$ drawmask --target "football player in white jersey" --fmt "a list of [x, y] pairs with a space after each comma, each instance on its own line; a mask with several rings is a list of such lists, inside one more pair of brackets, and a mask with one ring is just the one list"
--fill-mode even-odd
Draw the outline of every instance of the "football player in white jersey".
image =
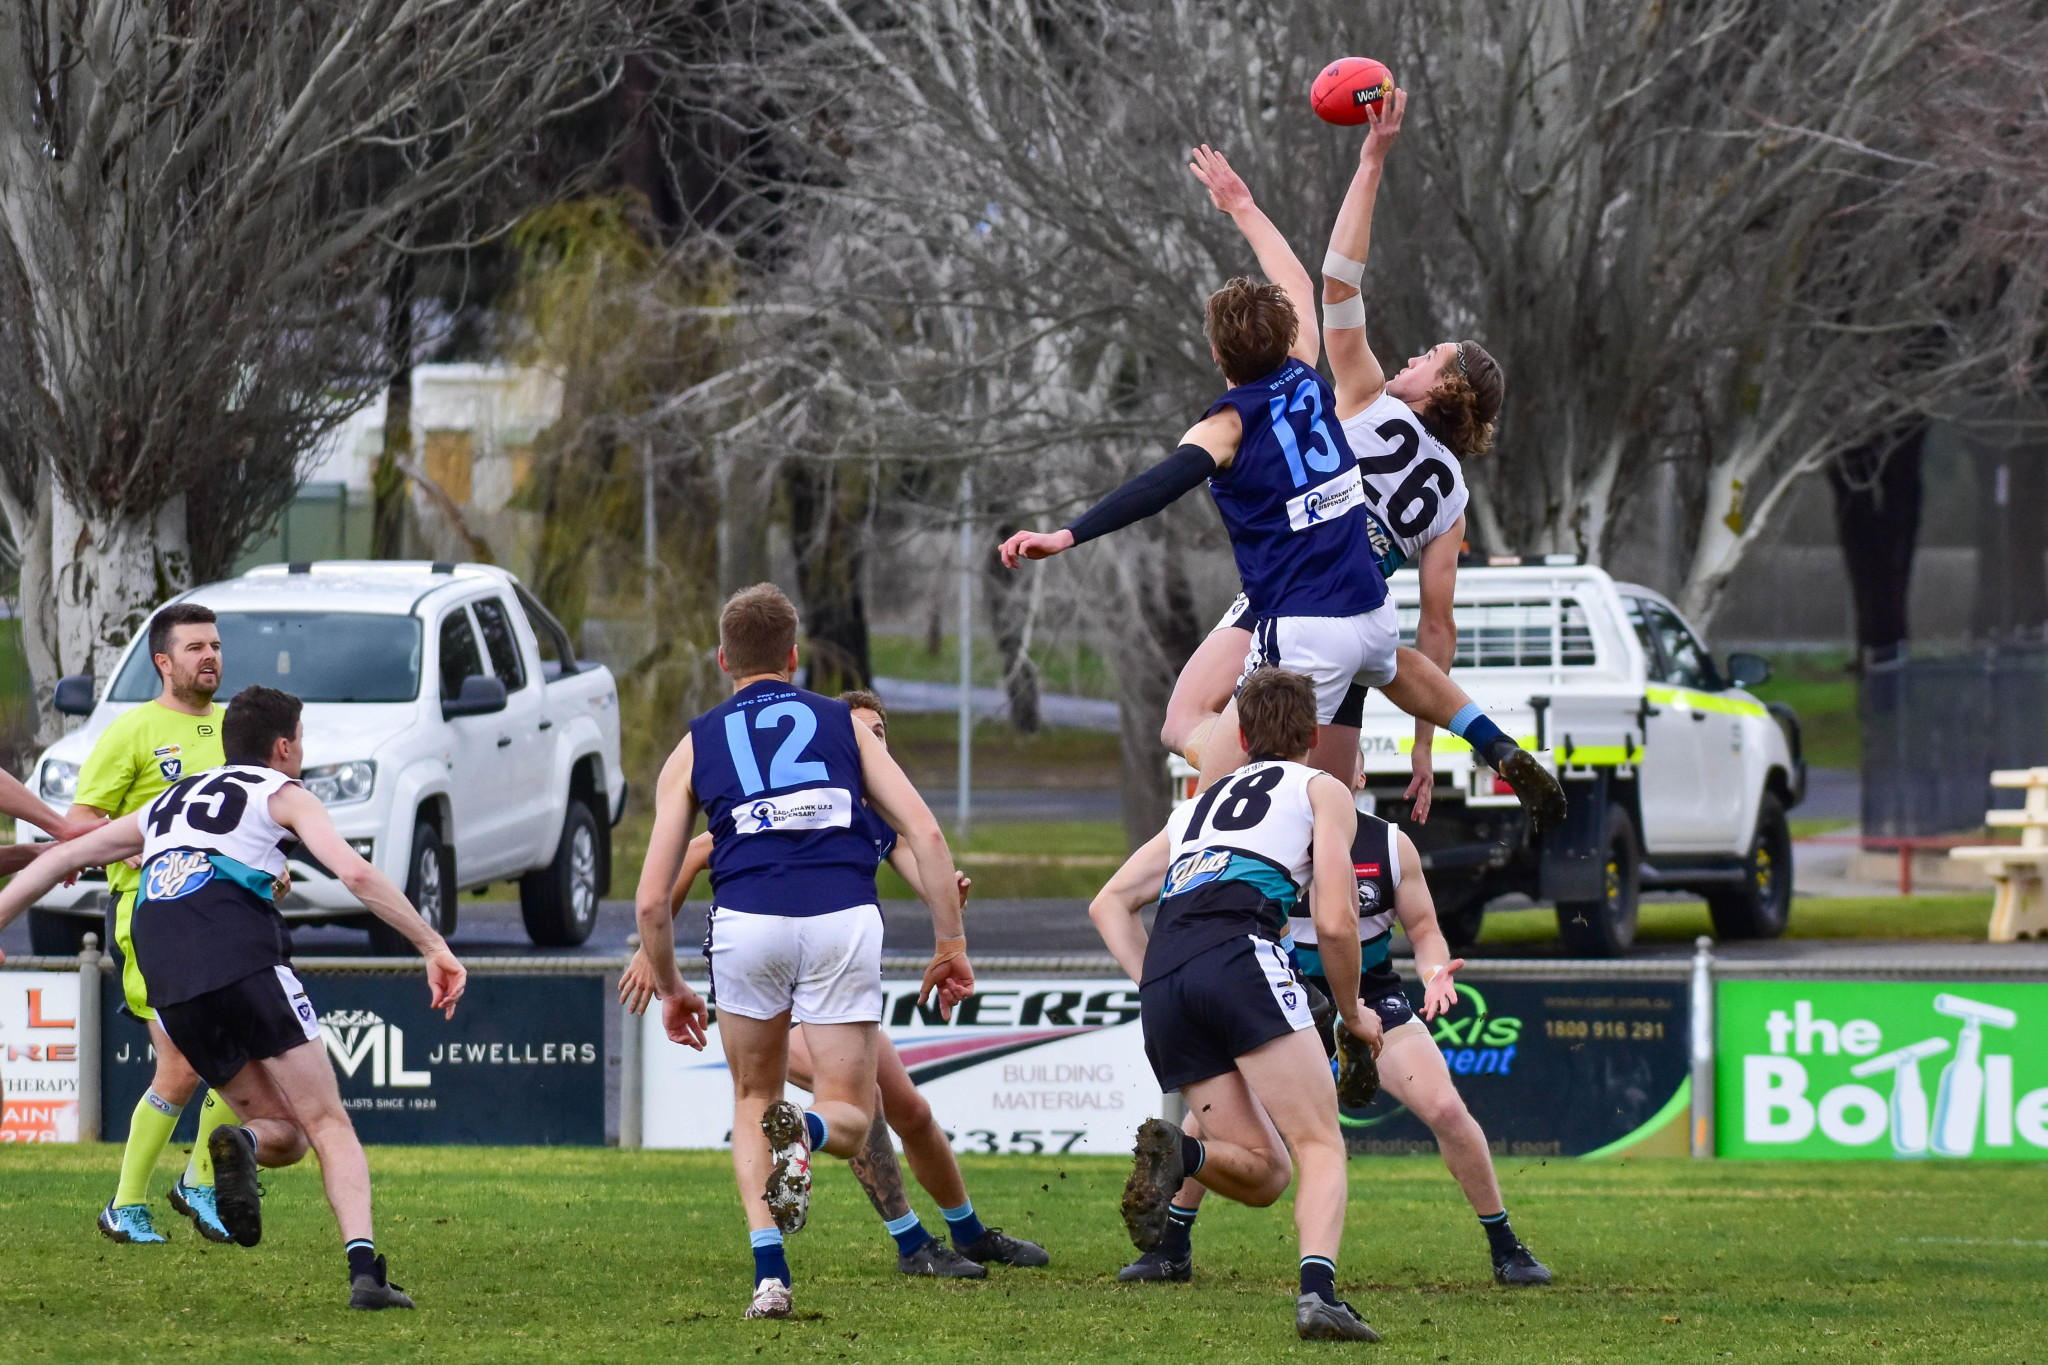
[[[1399, 655], [1410, 680], [1421, 676], [1406, 661], [1418, 653], [1448, 672], [1457, 647], [1452, 605], [1469, 497], [1459, 458], [1487, 451], [1504, 392], [1500, 366], [1474, 341], [1440, 343], [1414, 358], [1389, 380], [1366, 342], [1360, 281], [1370, 242], [1371, 217], [1385, 160], [1400, 131], [1407, 93], [1397, 90], [1387, 111], [1373, 119], [1354, 178], [1338, 216], [1325, 264], [1324, 333], [1336, 390], [1336, 411], [1363, 477], [1368, 504], [1387, 541], [1380, 558], [1383, 572], [1412, 566], [1420, 578], [1421, 601], [1415, 648]], [[1199, 767], [1202, 748], [1237, 679], [1253, 635], [1242, 595], [1183, 669], [1168, 708], [1161, 741]], [[1408, 797], [1416, 823], [1427, 821], [1433, 789], [1433, 724], [1417, 719]], [[1400, 708], [1414, 714], [1399, 671], [1382, 690]], [[1354, 687], [1336, 723], [1355, 725], [1365, 692]]]

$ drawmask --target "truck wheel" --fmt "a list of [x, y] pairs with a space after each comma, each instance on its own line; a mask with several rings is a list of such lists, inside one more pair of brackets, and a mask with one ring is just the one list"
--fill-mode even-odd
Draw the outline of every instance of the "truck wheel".
[[[69, 914], [43, 909], [31, 908], [28, 913], [31, 952], [37, 955], [58, 956], [76, 956], [83, 948], [83, 938], [89, 933], [106, 937], [100, 918]], [[102, 952], [111, 951], [111, 944], [102, 943]]]
[[526, 874], [519, 880], [522, 915], [529, 938], [535, 945], [557, 947], [577, 946], [589, 938], [597, 918], [601, 872], [600, 859], [600, 826], [591, 811], [580, 801], [570, 801], [554, 860], [547, 867]]
[[1594, 900], [1558, 903], [1556, 910], [1560, 937], [1568, 952], [1585, 957], [1611, 957], [1625, 954], [1633, 944], [1639, 915], [1640, 852], [1634, 825], [1625, 807], [1610, 803], [1606, 813], [1602, 898]]
[[[456, 923], [457, 897], [450, 849], [442, 843], [438, 829], [423, 819], [416, 823], [408, 860], [405, 894], [421, 918], [445, 937], [452, 935]], [[407, 955], [416, 950], [398, 930], [373, 917], [368, 929], [372, 953], [379, 955]]]
[[1755, 836], [1745, 864], [1746, 878], [1738, 887], [1708, 893], [1707, 903], [1717, 937], [1726, 940], [1776, 938], [1783, 933], [1789, 918], [1793, 872], [1791, 839], [1784, 809], [1777, 796], [1767, 791], [1761, 800]]

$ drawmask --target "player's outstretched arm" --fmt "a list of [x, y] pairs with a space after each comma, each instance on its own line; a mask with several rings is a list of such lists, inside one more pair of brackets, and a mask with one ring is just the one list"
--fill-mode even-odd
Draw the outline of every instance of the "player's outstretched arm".
[[[643, 947], [637, 949], [620, 978], [619, 999], [630, 1014], [641, 1014], [656, 995], [653, 974]], [[707, 831], [689, 841], [683, 865], [670, 892], [669, 908], [671, 921], [679, 913], [696, 878], [709, 865], [713, 836]]]
[[28, 787], [10, 773], [0, 770], [0, 813], [28, 822], [63, 842], [90, 832], [104, 823], [104, 816], [90, 815], [76, 820], [59, 813], [35, 796]]
[[1006, 567], [1015, 569], [1023, 560], [1042, 560], [1156, 514], [1200, 485], [1233, 460], [1242, 431], [1242, 421], [1234, 409], [1227, 408], [1196, 423], [1170, 457], [1118, 487], [1064, 529], [1051, 533], [1018, 531], [1002, 544], [998, 551]]
[[1312, 881], [1309, 890], [1311, 914], [1317, 932], [1319, 952], [1333, 1000], [1347, 1028], [1377, 1051], [1382, 1030], [1376, 1012], [1364, 1008], [1359, 998], [1359, 949], [1356, 877], [1351, 852], [1356, 830], [1357, 813], [1350, 790], [1340, 780], [1323, 773], [1311, 779], [1307, 789], [1314, 820], [1312, 840]]
[[1297, 335], [1288, 353], [1312, 366], [1317, 363], [1321, 347], [1312, 279], [1279, 230], [1257, 206], [1247, 186], [1222, 155], [1204, 144], [1192, 152], [1189, 170], [1208, 189], [1214, 206], [1229, 215], [1254, 250], [1266, 279], [1281, 287], [1295, 307], [1298, 323]]
[[1394, 830], [1401, 875], [1395, 898], [1395, 912], [1413, 949], [1415, 966], [1426, 987], [1421, 1017], [1430, 1021], [1456, 1004], [1454, 974], [1465, 966], [1464, 958], [1451, 958], [1447, 942], [1439, 925], [1419, 855], [1407, 834]]
[[1340, 421], [1348, 418], [1375, 402], [1385, 388], [1385, 376], [1369, 345], [1361, 287], [1363, 271], [1370, 249], [1371, 222], [1386, 157], [1400, 133], [1408, 93], [1396, 89], [1390, 105], [1369, 116], [1370, 130], [1360, 154], [1359, 164], [1339, 211], [1324, 264], [1324, 323]]
[[1088, 913], [1108, 949], [1132, 981], [1140, 981], [1148, 939], [1139, 914], [1143, 906], [1158, 898], [1169, 866], [1170, 842], [1165, 829], [1133, 853], [1091, 902]]
[[119, 861], [140, 853], [144, 845], [139, 812], [99, 826], [89, 833], [65, 842], [50, 844], [25, 868], [16, 874], [0, 893], [0, 930], [47, 892], [84, 869]]
[[925, 802], [896, 763], [884, 743], [863, 725], [853, 726], [861, 757], [863, 786], [870, 803], [899, 835], [899, 847], [906, 847], [918, 870], [916, 885], [933, 918], [935, 941], [933, 958], [924, 975], [919, 997], [920, 1003], [935, 992], [942, 1018], [950, 1018], [951, 1007], [974, 992], [974, 977], [967, 953], [960, 880], [944, 835]]
[[[1461, 516], [1448, 531], [1429, 542], [1423, 549], [1417, 567], [1420, 589], [1420, 609], [1416, 635], [1416, 650], [1448, 674], [1455, 660], [1456, 632], [1453, 608], [1458, 561], [1464, 537], [1465, 519]], [[1417, 825], [1427, 823], [1432, 803], [1434, 783], [1433, 748], [1434, 727], [1427, 719], [1416, 719], [1410, 783], [1405, 794], [1412, 803], [1411, 818]]]
[[[887, 860], [892, 868], [902, 877], [920, 901], [926, 900], [916, 861], [913, 855], [899, 843], [890, 853]], [[972, 880], [964, 871], [955, 871], [963, 913], [971, 891]]]
[[302, 845], [341, 881], [348, 891], [377, 917], [405, 936], [425, 959], [432, 1008], [444, 1010], [444, 1017], [451, 1017], [466, 986], [466, 972], [438, 931], [428, 924], [389, 878], [355, 851], [336, 830], [322, 802], [296, 783], [274, 793], [269, 802], [272, 818], [295, 834]]
[[673, 912], [669, 909], [670, 895], [683, 866], [698, 806], [690, 781], [694, 760], [693, 738], [686, 734], [665, 764], [657, 781], [655, 817], [636, 893], [636, 920], [647, 965], [652, 974], [655, 994], [662, 998], [664, 1028], [671, 1040], [701, 1050], [706, 1044], [709, 1013], [701, 996], [681, 980], [674, 953]]

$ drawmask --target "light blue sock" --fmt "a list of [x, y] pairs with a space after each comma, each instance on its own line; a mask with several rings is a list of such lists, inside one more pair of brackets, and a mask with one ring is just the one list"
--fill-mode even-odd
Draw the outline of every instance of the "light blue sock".
[[970, 1246], [987, 1231], [976, 1216], [971, 1199], [956, 1208], [946, 1208], [941, 1210], [955, 1244], [963, 1247]]
[[1469, 702], [1453, 716], [1447, 727], [1454, 735], [1463, 738], [1472, 721], [1481, 717], [1483, 713], [1476, 703]]

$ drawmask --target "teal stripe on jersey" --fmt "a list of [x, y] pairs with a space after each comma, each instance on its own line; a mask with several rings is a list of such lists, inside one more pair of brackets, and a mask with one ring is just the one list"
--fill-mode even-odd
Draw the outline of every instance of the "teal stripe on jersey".
[[1239, 881], [1249, 883], [1281, 907], [1283, 916], [1291, 911], [1299, 897], [1299, 890], [1288, 876], [1268, 862], [1234, 853], [1230, 864], [1216, 880], [1223, 881]]
[[209, 857], [219, 876], [240, 886], [267, 901], [272, 899], [275, 882], [273, 875], [214, 852]]

